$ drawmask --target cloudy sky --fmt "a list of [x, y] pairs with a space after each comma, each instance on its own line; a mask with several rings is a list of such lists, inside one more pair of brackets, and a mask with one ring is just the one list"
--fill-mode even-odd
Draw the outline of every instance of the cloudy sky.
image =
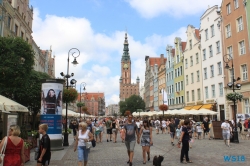
[[[221, 5], [221, 0], [130, 0], [29, 0], [34, 9], [33, 30], [33, 37], [37, 44], [42, 49], [49, 49], [51, 45], [53, 53], [56, 57], [55, 72], [56, 77], [60, 77], [60, 72], [66, 73], [68, 52], [72, 48], [78, 48], [80, 51], [80, 55], [76, 60], [80, 63], [76, 67], [70, 66], [70, 73], [76, 74], [73, 78], [77, 80], [77, 90], [79, 91], [79, 84], [83, 82], [87, 83], [86, 92], [104, 92], [107, 104], [119, 103], [119, 80], [121, 72], [120, 66], [125, 32], [127, 31], [129, 44], [130, 54], [132, 61], [132, 81], [135, 82], [136, 77], [139, 76], [143, 85], [144, 80], [145, 70], [145, 54], [154, 57], [158, 57], [162, 54], [166, 55], [166, 45], [173, 45], [174, 37], [181, 37], [183, 41], [186, 41], [186, 27], [190, 24], [199, 29], [200, 18], [207, 8], [216, 5]], [[70, 61], [73, 61], [73, 57], [70, 57]]]

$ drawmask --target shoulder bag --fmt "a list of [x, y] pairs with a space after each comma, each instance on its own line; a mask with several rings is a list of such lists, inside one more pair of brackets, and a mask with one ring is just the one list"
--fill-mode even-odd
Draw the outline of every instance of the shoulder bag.
[[90, 141], [86, 142], [85, 141], [86, 149], [90, 149], [92, 146], [92, 142]]
[[3, 146], [0, 153], [0, 157], [2, 162], [1, 161], [0, 166], [3, 166], [5, 154], [6, 147], [7, 145], [7, 141], [8, 137], [6, 135]]

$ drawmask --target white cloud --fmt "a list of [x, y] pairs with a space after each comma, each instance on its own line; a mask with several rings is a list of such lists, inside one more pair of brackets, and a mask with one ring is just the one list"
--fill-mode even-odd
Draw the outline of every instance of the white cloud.
[[[55, 73], [56, 77], [60, 77], [60, 72], [66, 73], [67, 65], [68, 51], [72, 48], [78, 48], [81, 53], [77, 60], [79, 64], [75, 68], [70, 63], [69, 70], [70, 73], [74, 73], [74, 77], [77, 81], [77, 90], [79, 90], [80, 83], [85, 82], [86, 84], [86, 92], [104, 92], [106, 103], [111, 104], [117, 104], [119, 100], [119, 89], [120, 67], [120, 62], [123, 51], [124, 36], [125, 32], [121, 31], [116, 31], [109, 35], [101, 33], [97, 33], [92, 29], [91, 24], [86, 18], [64, 17], [60, 17], [52, 15], [47, 15], [43, 21], [39, 16], [39, 12], [36, 8], [34, 11], [33, 32], [33, 36], [38, 46], [42, 49], [49, 49], [52, 44], [52, 53], [56, 56], [55, 61]], [[160, 57], [157, 52], [159, 48], [163, 47], [162, 51], [165, 55], [165, 48], [167, 44], [171, 44], [176, 36], [181, 37], [185, 35], [185, 28], [181, 28], [169, 36], [163, 36], [155, 34], [151, 36], [146, 37], [144, 43], [134, 40], [133, 36], [128, 35], [129, 46], [132, 63], [132, 79], [134, 83], [138, 75], [141, 79], [141, 83], [144, 82], [145, 68], [145, 55]], [[70, 62], [74, 61], [73, 58], [70, 54]]]
[[162, 14], [166, 14], [170, 15], [174, 17], [182, 17], [186, 15], [193, 15], [197, 14], [201, 12], [205, 12], [209, 5], [211, 7], [215, 5], [219, 5], [220, 6], [222, 1], [220, 0], [176, 0], [178, 1], [170, 0], [143, 0], [143, 3], [142, 0], [124, 0], [129, 3], [132, 8], [134, 8], [139, 12], [141, 16], [147, 18], [151, 18], [156, 17]]

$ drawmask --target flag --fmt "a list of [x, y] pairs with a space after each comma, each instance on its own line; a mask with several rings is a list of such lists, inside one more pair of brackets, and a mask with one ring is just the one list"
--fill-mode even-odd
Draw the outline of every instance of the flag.
[[163, 104], [168, 105], [168, 101], [167, 94], [164, 89], [162, 89], [163, 93], [162, 94]]

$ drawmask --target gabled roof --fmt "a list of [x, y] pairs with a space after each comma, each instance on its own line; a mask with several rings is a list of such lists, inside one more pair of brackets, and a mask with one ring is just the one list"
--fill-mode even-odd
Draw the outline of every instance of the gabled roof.
[[187, 42], [183, 42], [181, 43], [182, 45], [182, 51], [184, 51], [186, 47]]
[[200, 33], [199, 29], [195, 29], [195, 36], [198, 37], [196, 38], [200, 40], [201, 39], [200, 34]]
[[149, 60], [149, 64], [150, 66], [154, 66], [156, 63], [158, 66], [162, 63], [159, 62], [161, 62], [161, 58], [159, 57], [150, 57]]
[[[103, 92], [99, 93], [92, 93], [82, 92], [82, 99], [84, 99], [91, 100], [92, 98], [93, 97], [95, 101], [98, 101], [98, 98], [104, 98], [104, 93]], [[80, 99], [80, 93], [78, 93], [78, 102]]]

